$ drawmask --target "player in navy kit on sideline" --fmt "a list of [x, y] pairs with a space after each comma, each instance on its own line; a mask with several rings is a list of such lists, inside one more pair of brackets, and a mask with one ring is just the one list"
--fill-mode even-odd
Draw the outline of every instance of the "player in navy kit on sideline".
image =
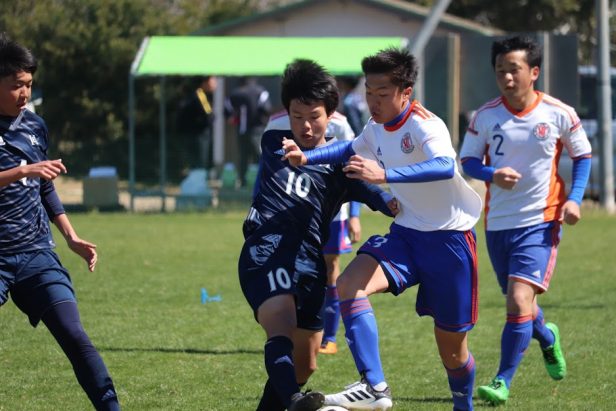
[[305, 151], [326, 144], [325, 133], [328, 122], [338, 103], [338, 93], [334, 78], [319, 65], [309, 60], [296, 60], [286, 67], [282, 81], [282, 101], [290, 116], [291, 130], [271, 130], [263, 134], [261, 143], [262, 157], [258, 189], [243, 227], [245, 242], [241, 252], [238, 268], [242, 290], [267, 338], [264, 354], [268, 378], [258, 409], [262, 411], [276, 411], [280, 410], [305, 411], [317, 410], [323, 405], [324, 395], [314, 392], [301, 393], [300, 389], [316, 368], [316, 357], [321, 341], [323, 321], [320, 315], [326, 284], [326, 269], [322, 251], [323, 242], [327, 240], [329, 223], [344, 202], [359, 201], [390, 216], [397, 212], [397, 204], [391, 195], [374, 186], [346, 177], [341, 165], [323, 166], [293, 167], [281, 159], [280, 148], [284, 137], [292, 137]]
[[69, 248], [85, 260], [90, 271], [94, 270], [97, 260], [96, 246], [82, 239], [77, 235], [65, 213], [52, 181], [60, 174], [67, 171], [61, 160], [47, 160], [48, 134], [44, 120], [25, 108], [31, 94], [32, 77], [37, 68], [36, 60], [29, 50], [0, 33], [0, 305], [4, 304], [10, 295], [17, 307], [26, 314], [34, 328], [41, 321], [46, 325], [70, 361], [80, 384], [97, 410], [120, 410], [113, 382], [102, 359], [85, 332], [81, 323], [72, 284], [69, 275], [52, 249], [55, 245], [52, 238], [49, 219], [55, 224], [66, 240]]
[[353, 409], [385, 411], [393, 407], [391, 392], [385, 380], [380, 358], [377, 324], [368, 296], [375, 293], [387, 292], [397, 295], [418, 284], [416, 307], [417, 314], [433, 316], [435, 340], [448, 377], [455, 410], [473, 410], [472, 395], [475, 370], [474, 360], [467, 346], [467, 332], [473, 328], [477, 314], [477, 271], [474, 226], [481, 212], [481, 199], [462, 178], [455, 163], [456, 156], [449, 133], [443, 121], [410, 98], [417, 74], [416, 59], [406, 50], [390, 48], [362, 60], [362, 68], [366, 77], [366, 98], [372, 117], [360, 135], [351, 142], [342, 142], [303, 153], [295, 142], [286, 139], [283, 145], [289, 162], [294, 165], [348, 162], [344, 169], [350, 177], [373, 183], [388, 183], [401, 208], [387, 235], [370, 237], [339, 278], [337, 284], [347, 341], [361, 379], [340, 393], [326, 396], [325, 403]]

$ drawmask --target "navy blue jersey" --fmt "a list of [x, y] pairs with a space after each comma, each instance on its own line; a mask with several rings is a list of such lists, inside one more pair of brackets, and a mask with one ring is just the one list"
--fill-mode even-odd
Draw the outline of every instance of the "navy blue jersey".
[[[25, 178], [0, 188], [0, 254], [7, 254], [52, 248], [54, 245], [50, 230], [48, 213], [52, 213], [44, 198], [51, 195], [57, 198], [52, 181], [43, 181], [39, 178]], [[0, 117], [0, 172], [23, 165], [35, 163], [47, 160], [48, 136], [48, 131], [43, 119], [28, 110], [24, 110], [17, 118]]]
[[287, 162], [281, 160], [281, 154], [275, 153], [281, 149], [283, 137], [291, 137], [291, 130], [271, 130], [264, 133], [261, 143], [262, 152], [260, 176], [258, 180], [259, 185], [248, 216], [244, 224], [244, 234], [247, 238], [253, 231], [265, 222], [270, 225], [292, 230], [306, 242], [320, 249], [329, 237], [329, 224], [338, 211], [342, 202], [357, 201], [364, 203], [374, 210], [378, 209], [387, 215], [391, 215], [386, 203], [393, 197], [374, 185], [368, 184], [360, 180], [348, 178], [342, 170], [343, 165], [314, 165], [294, 167]]

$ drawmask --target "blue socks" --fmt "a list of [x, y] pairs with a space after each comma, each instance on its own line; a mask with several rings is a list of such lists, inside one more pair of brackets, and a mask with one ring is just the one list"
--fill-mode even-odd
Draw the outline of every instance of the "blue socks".
[[544, 349], [554, 344], [555, 340], [554, 335], [550, 329], [545, 326], [545, 322], [543, 313], [542, 309], [538, 306], [538, 310], [534, 319], [533, 320], [533, 330], [532, 337], [539, 341], [540, 346]]
[[373, 387], [385, 380], [379, 353], [379, 340], [377, 324], [371, 305], [367, 297], [362, 298], [346, 300], [340, 303], [341, 313], [346, 332], [345, 333], [347, 340], [357, 368], [360, 374], [364, 374], [367, 381]]
[[336, 334], [338, 329], [340, 316], [340, 310], [339, 297], [337, 291], [337, 287], [335, 286], [327, 286], [326, 295], [324, 305], [324, 332], [322, 341], [323, 343], [336, 341]]
[[119, 411], [120, 407], [113, 382], [101, 357], [89, 338], [82, 326], [76, 303], [71, 301], [57, 304], [53, 306], [43, 315], [42, 320], [62, 349], [71, 363], [75, 374], [79, 383], [86, 393], [97, 411]]
[[502, 333], [501, 344], [501, 359], [499, 369], [497, 376], [502, 377], [505, 381], [508, 388], [510, 387], [511, 381], [524, 354], [530, 343], [533, 332], [533, 324], [532, 315], [522, 316], [512, 314], [508, 314], [506, 323]]
[[282, 336], [274, 336], [266, 341], [264, 351], [265, 366], [269, 377], [268, 384], [272, 385], [280, 400], [284, 405], [286, 409], [290, 404], [292, 395], [300, 391], [299, 386], [296, 381], [295, 370], [293, 360], [293, 343], [288, 337]]
[[472, 395], [473, 397], [473, 388], [475, 376], [475, 359], [469, 351], [469, 357], [466, 363], [462, 366], [460, 368], [452, 369], [445, 367], [448, 377], [450, 389], [451, 389], [454, 406], [454, 410], [473, 410]]

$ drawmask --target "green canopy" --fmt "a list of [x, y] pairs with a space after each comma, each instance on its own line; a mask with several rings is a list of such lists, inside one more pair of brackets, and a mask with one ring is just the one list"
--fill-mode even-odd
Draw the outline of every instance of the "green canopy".
[[[161, 86], [160, 91], [159, 143], [160, 147], [160, 189], [156, 193], [162, 198], [162, 210], [165, 210], [166, 164], [166, 131], [165, 80], [166, 76], [194, 76], [215, 75], [221, 77], [220, 82], [224, 82], [224, 76], [278, 76], [282, 74], [286, 65], [294, 59], [299, 58], [311, 59], [322, 65], [334, 75], [361, 74], [361, 60], [366, 56], [388, 47], [407, 47], [408, 39], [397, 37], [246, 37], [172, 36], [152, 36], [144, 39], [132, 63], [129, 78], [129, 190], [131, 194], [131, 210], [134, 210], [134, 197], [141, 194], [136, 190], [136, 174], [135, 115], [136, 105], [134, 80], [142, 76], [155, 76], [160, 77]], [[217, 114], [214, 126], [214, 160], [217, 165], [221, 165], [224, 159], [224, 142], [223, 87], [219, 87], [214, 96], [214, 109]]]
[[154, 36], [144, 43], [133, 64], [133, 76], [160, 75], [183, 75], [260, 76], [281, 75], [286, 65], [295, 58], [306, 58], [314, 60], [326, 67], [334, 75], [361, 73], [360, 61], [364, 57], [389, 46], [404, 47], [408, 44], [406, 38], [392, 37], [261, 37], [214, 37], [182, 36]]

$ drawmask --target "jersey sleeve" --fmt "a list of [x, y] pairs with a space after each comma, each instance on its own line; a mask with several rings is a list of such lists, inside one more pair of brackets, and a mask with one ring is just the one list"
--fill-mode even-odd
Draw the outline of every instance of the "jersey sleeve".
[[487, 135], [484, 131], [482, 125], [482, 119], [480, 116], [481, 112], [477, 112], [473, 117], [465, 134], [460, 152], [460, 158], [463, 159], [469, 157], [477, 158], [483, 160], [486, 151], [487, 139]]
[[354, 139], [355, 135], [346, 117], [336, 112], [332, 117], [328, 123], [327, 130], [327, 137], [333, 137], [340, 141], [350, 141]]
[[591, 157], [591, 146], [585, 131], [577, 114], [573, 108], [567, 106], [567, 110], [564, 109], [560, 120], [561, 132], [561, 138], [563, 143], [567, 149], [570, 158]]
[[419, 146], [429, 160], [439, 157], [447, 157], [456, 158], [456, 154], [451, 142], [451, 138], [448, 129], [442, 120], [437, 117], [418, 120], [415, 125], [415, 130], [413, 134], [416, 138]]
[[374, 131], [370, 125], [374, 122], [371, 121], [364, 129], [360, 135], [352, 142], [352, 147], [354, 152], [359, 155], [365, 158], [374, 160], [378, 162], [378, 158], [376, 154], [377, 148]]

